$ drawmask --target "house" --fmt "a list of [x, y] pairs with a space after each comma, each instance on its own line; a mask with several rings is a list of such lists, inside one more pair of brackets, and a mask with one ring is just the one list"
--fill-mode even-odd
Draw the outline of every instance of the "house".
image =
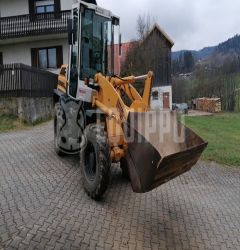
[[171, 50], [174, 44], [172, 40], [162, 28], [158, 24], [154, 24], [154, 25], [141, 44], [141, 50], [143, 54], [143, 58], [146, 58], [145, 65], [150, 68], [154, 73], [154, 81], [153, 86], [155, 87], [171, 85]]
[[68, 53], [69, 49], [67, 29], [68, 25], [68, 21], [71, 17], [71, 11], [73, 0], [0, 0], [0, 112], [17, 116], [22, 120], [31, 123], [48, 118], [52, 115], [53, 106], [52, 95], [57, 81], [57, 77], [54, 73], [58, 73], [58, 69], [64, 63], [68, 63]]
[[126, 60], [128, 52], [135, 46], [136, 42], [134, 41], [131, 42], [128, 42], [122, 43], [120, 48], [119, 49], [119, 44], [115, 44], [114, 47], [114, 58], [115, 56], [114, 65], [114, 73], [121, 76], [122, 68]]
[[68, 21], [71, 17], [71, 11], [73, 0], [0, 0], [0, 64], [21, 63], [42, 69], [46, 69], [50, 71], [56, 72], [61, 65], [68, 63], [68, 50], [69, 52], [67, 33], [67, 27]]
[[[145, 36], [144, 40], [138, 43], [132, 42], [122, 44], [120, 56], [117, 55], [115, 58], [115, 72], [121, 73], [123, 70], [123, 66], [126, 66], [127, 54], [132, 52], [130, 51], [136, 48], [136, 50], [132, 56], [130, 61], [127, 62], [132, 65], [127, 65], [131, 70], [133, 74], [144, 74], [151, 70], [154, 72], [154, 77], [152, 93], [152, 98], [151, 98], [153, 105], [152, 105], [155, 110], [158, 106], [161, 109], [172, 109], [172, 95], [171, 62], [171, 50], [174, 44], [172, 40], [162, 28], [158, 24], [154, 24], [152, 28], [149, 33]], [[117, 51], [116, 46], [114, 51]]]

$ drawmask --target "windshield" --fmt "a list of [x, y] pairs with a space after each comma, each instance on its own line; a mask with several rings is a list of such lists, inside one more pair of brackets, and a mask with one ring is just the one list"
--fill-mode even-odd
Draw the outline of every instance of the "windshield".
[[82, 16], [82, 27], [81, 31], [82, 35], [81, 44], [81, 52], [80, 79], [93, 78], [96, 73], [100, 72], [106, 75], [111, 71], [111, 66], [108, 59], [111, 52], [111, 36], [112, 24], [110, 20], [101, 16], [96, 15], [93, 10], [85, 10]]

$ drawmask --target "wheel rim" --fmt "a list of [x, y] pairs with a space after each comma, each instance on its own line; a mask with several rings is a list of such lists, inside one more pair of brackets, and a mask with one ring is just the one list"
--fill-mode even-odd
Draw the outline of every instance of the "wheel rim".
[[87, 178], [90, 182], [93, 182], [95, 180], [96, 174], [96, 155], [94, 147], [92, 143], [88, 142], [88, 144], [85, 151], [85, 162], [84, 166], [85, 174]]

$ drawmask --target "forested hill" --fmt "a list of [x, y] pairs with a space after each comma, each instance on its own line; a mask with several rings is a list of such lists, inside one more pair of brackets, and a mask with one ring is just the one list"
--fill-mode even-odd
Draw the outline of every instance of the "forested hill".
[[187, 101], [185, 100], [191, 101], [191, 99], [199, 97], [217, 97], [221, 98], [223, 111], [236, 111], [240, 112], [240, 39], [240, 35], [237, 35], [218, 45], [217, 45], [209, 56], [204, 59], [197, 60], [193, 52], [187, 51], [180, 53], [178, 58], [172, 61], [173, 97], [174, 102], [179, 103]]
[[216, 48], [216, 46], [212, 47], [207, 47], [202, 49], [198, 51], [194, 50], [184, 50], [173, 52], [172, 53], [172, 60], [175, 60], [179, 58], [181, 54], [184, 54], [186, 52], [191, 52], [195, 60], [202, 60], [208, 58], [211, 54], [212, 56], [212, 54]]
[[237, 35], [232, 38], [231, 38], [224, 42], [219, 44], [216, 48], [214, 52], [216, 53], [220, 53], [224, 55], [232, 54], [235, 55], [239, 55], [240, 57], [240, 35]]
[[224, 42], [223, 42], [216, 46], [203, 48], [203, 49], [198, 51], [190, 50], [185, 50], [174, 52], [172, 52], [172, 59], [173, 61], [179, 59], [180, 55], [185, 53], [186, 52], [191, 52], [193, 56], [196, 61], [201, 60], [207, 59], [208, 58], [214, 54], [231, 55], [236, 55], [240, 56], [240, 35], [235, 35], [235, 36], [231, 38]]

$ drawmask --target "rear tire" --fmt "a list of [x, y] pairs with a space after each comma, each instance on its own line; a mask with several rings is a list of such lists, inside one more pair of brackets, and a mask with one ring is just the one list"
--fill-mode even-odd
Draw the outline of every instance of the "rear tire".
[[58, 145], [59, 138], [60, 134], [59, 131], [60, 133], [60, 128], [58, 122], [58, 117], [60, 114], [61, 110], [61, 106], [59, 102], [58, 101], [55, 105], [54, 110], [54, 146], [55, 152], [56, 152], [58, 156], [65, 156], [66, 154], [62, 151], [60, 149]]
[[103, 126], [95, 124], [89, 124], [86, 128], [83, 135], [82, 140], [80, 156], [82, 175], [84, 188], [86, 192], [92, 199], [99, 200], [105, 192], [108, 186], [110, 177], [111, 160], [110, 153], [110, 149], [108, 143], [107, 136]]

